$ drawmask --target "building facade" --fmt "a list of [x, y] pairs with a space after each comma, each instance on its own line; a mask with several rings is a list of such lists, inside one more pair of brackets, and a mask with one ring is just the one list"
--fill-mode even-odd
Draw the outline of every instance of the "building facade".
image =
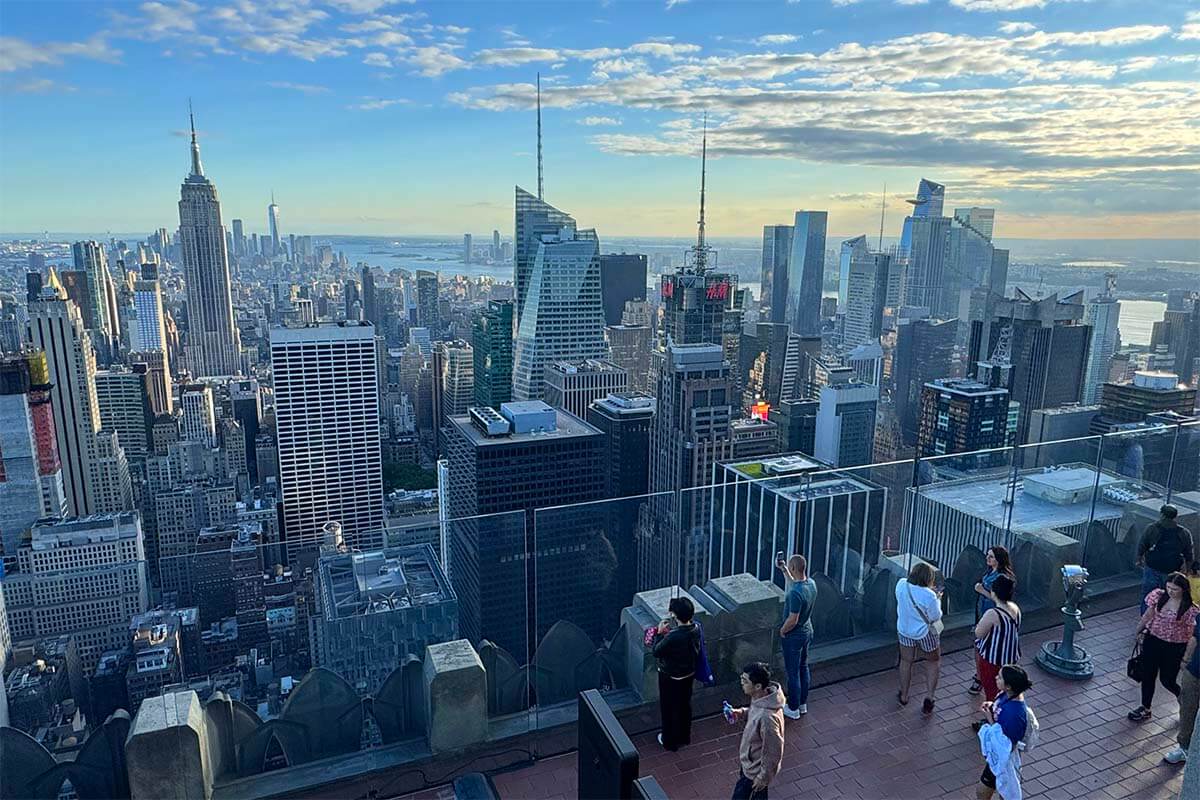
[[586, 360], [581, 362], [559, 361], [549, 364], [545, 372], [545, 402], [552, 407], [562, 409], [582, 419], [586, 419], [591, 403], [610, 394], [623, 392], [628, 389], [628, 377], [625, 370], [609, 361], [597, 360]]

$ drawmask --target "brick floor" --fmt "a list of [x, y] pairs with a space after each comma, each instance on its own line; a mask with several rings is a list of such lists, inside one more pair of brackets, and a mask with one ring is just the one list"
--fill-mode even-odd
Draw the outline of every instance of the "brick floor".
[[[882, 673], [815, 689], [810, 696], [808, 716], [787, 723], [784, 768], [770, 787], [771, 799], [794, 798], [878, 800], [884, 798], [970, 798], [984, 762], [968, 723], [977, 718], [980, 699], [965, 692], [972, 673], [972, 653], [966, 650], [945, 656], [935, 712], [926, 719], [919, 710], [925, 685], [921, 666], [915, 674], [910, 705], [902, 708], [895, 702], [896, 672]], [[1026, 759], [1022, 772], [1026, 798], [1062, 799], [1177, 798], [1182, 784], [1182, 768], [1161, 763], [1161, 755], [1173, 746], [1178, 713], [1176, 699], [1160, 687], [1156, 695], [1153, 720], [1137, 726], [1124, 717], [1138, 702], [1138, 688], [1123, 673], [1138, 615], [1133, 608], [1088, 619], [1080, 641], [1092, 653], [1098, 674], [1089, 681], [1078, 683], [1052, 678], [1031, 662], [1042, 642], [1062, 637], [1058, 628], [1023, 638], [1024, 660], [1036, 685], [1027, 696], [1041, 723], [1041, 746]], [[660, 750], [653, 733], [633, 738], [641, 754], [641, 775], [654, 774], [669, 796], [678, 800], [728, 798], [736, 779], [740, 728], [728, 726], [720, 716], [695, 722], [691, 746], [673, 754]], [[572, 753], [492, 777], [503, 800], [566, 800], [576, 795], [576, 755]]]

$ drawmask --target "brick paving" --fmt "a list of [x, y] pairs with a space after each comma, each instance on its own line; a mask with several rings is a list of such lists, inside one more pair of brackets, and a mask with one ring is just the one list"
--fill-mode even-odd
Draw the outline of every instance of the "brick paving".
[[[966, 693], [972, 672], [972, 652], [964, 651], [945, 656], [935, 712], [926, 719], [920, 709], [925, 685], [920, 666], [915, 673], [910, 704], [902, 708], [895, 702], [896, 678], [894, 670], [812, 690], [807, 717], [787, 722], [784, 767], [770, 787], [771, 799], [796, 798], [879, 800], [883, 798], [971, 798], [984, 762], [969, 724], [978, 717], [980, 698]], [[1097, 676], [1081, 684], [1051, 677], [1031, 662], [1042, 642], [1062, 637], [1060, 628], [1026, 636], [1022, 641], [1024, 660], [1036, 685], [1027, 696], [1041, 723], [1041, 746], [1026, 758], [1022, 771], [1025, 796], [1044, 800], [1142, 798], [1178, 798], [1184, 768], [1161, 763], [1161, 755], [1173, 746], [1178, 714], [1176, 699], [1159, 687], [1152, 720], [1137, 726], [1124, 716], [1138, 701], [1138, 687], [1124, 675], [1137, 617], [1135, 608], [1089, 618], [1080, 640], [1093, 656]], [[679, 800], [728, 798], [738, 775], [737, 751], [741, 727], [731, 727], [719, 716], [694, 723], [692, 745], [674, 754], [662, 751], [652, 733], [633, 737], [641, 755], [641, 775], [653, 774], [670, 797]], [[492, 777], [503, 800], [568, 800], [576, 795], [576, 754], [570, 753]]]

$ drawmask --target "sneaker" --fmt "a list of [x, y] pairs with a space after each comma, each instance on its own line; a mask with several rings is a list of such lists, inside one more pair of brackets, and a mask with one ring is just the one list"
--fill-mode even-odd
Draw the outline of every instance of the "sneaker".
[[657, 741], [659, 745], [665, 747], [663, 740], [663, 736], [661, 732], [657, 736]]
[[798, 705], [798, 711], [800, 715], [804, 715], [808, 713], [807, 705], [803, 703]]
[[[786, 707], [783, 710], [783, 714], [786, 718], [795, 720], [800, 718], [805, 712], [798, 709], [794, 710]], [[802, 705], [801, 708], [805, 708]]]
[[1177, 746], [1166, 754], [1162, 760], [1169, 764], [1176, 764], [1185, 763], [1187, 760], [1187, 752], [1181, 747]]
[[978, 677], [974, 677], [968, 689], [968, 693], [975, 695], [982, 693], [982, 685], [980, 680]]
[[1135, 722], [1143, 722], [1148, 720], [1152, 717], [1152, 713], [1149, 709], [1139, 706], [1132, 711], [1127, 715], [1128, 719]]

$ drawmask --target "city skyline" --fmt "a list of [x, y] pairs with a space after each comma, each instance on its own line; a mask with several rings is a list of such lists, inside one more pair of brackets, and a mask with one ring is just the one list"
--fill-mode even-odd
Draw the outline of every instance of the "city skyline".
[[[20, 202], [0, 206], [12, 231], [156, 229], [172, 212], [171, 186], [187, 173], [179, 147], [186, 93], [195, 98], [203, 143], [229, 219], [260, 220], [273, 188], [288, 232], [370, 234], [510, 230], [512, 185], [533, 185], [535, 73], [541, 71], [547, 202], [578, 211], [609, 236], [687, 236], [694, 228], [695, 163], [702, 112], [709, 114], [711, 236], [754, 236], [763, 224], [786, 223], [797, 208], [827, 208], [839, 233], [875, 230], [884, 179], [889, 232], [905, 216], [905, 190], [926, 175], [946, 185], [955, 205], [995, 207], [1003, 222], [997, 237], [1183, 237], [1195, 231], [1195, 157], [1186, 109], [1196, 103], [1192, 41], [1200, 37], [1200, 17], [1182, 1], [1143, 8], [1120, 2], [1018, 2], [838, 0], [753, 5], [744, 10], [703, 2], [577, 4], [568, 16], [538, 14], [544, 4], [526, 3], [507, 10], [476, 4], [421, 4], [334, 0], [316, 3], [199, 6], [191, 2], [85, 7], [47, 31], [47, 4], [6, 3], [1, 85], [8, 110], [0, 146], [0, 180], [24, 188]], [[140, 186], [116, 204], [97, 202], [104, 187], [135, 181]], [[144, 92], [136, 81], [152, 71], [173, 93]], [[49, 114], [94, 121], [88, 126], [43, 124]], [[84, 191], [56, 190], [82, 173], [90, 178]]]

